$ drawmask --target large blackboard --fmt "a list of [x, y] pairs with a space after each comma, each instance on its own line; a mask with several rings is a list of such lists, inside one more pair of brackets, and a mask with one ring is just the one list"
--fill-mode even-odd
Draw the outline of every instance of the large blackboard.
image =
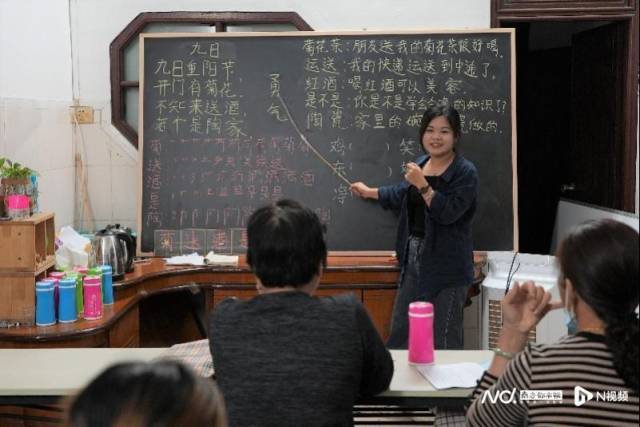
[[330, 250], [390, 250], [395, 246], [396, 214], [349, 194], [347, 181], [363, 181], [374, 187], [403, 180], [402, 166], [422, 153], [418, 133], [421, 114], [430, 103], [448, 102], [460, 111], [464, 129], [459, 151], [476, 164], [480, 178], [479, 206], [474, 225], [474, 245], [478, 250], [506, 250], [514, 248], [515, 234], [512, 122], [514, 115], [513, 34], [509, 29], [477, 32], [383, 34], [367, 32], [342, 34], [311, 33], [195, 35], [142, 35], [141, 40], [141, 193], [139, 205], [140, 252], [167, 255], [196, 251], [243, 252], [246, 246], [245, 222], [255, 208], [280, 197], [293, 198], [314, 209], [327, 225]]

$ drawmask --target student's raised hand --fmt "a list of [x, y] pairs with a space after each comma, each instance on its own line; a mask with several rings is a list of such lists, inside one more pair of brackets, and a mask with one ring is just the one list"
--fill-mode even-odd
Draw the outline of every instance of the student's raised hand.
[[424, 176], [421, 168], [416, 163], [410, 162], [405, 165], [405, 180], [411, 184], [418, 188], [423, 187], [428, 184]]
[[562, 306], [561, 302], [555, 302], [551, 303], [551, 294], [545, 290], [542, 286], [536, 286], [532, 281], [528, 281], [523, 284], [515, 282], [502, 301], [503, 328], [508, 328], [523, 333], [528, 333], [545, 316], [548, 311]]

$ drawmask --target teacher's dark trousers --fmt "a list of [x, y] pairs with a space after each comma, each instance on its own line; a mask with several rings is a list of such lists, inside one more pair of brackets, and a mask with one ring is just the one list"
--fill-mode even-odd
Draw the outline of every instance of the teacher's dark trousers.
[[408, 349], [408, 308], [410, 303], [416, 301], [424, 301], [431, 302], [434, 306], [434, 323], [435, 349], [463, 349], [463, 311], [469, 285], [465, 284], [460, 286], [448, 287], [437, 292], [431, 292], [418, 282], [420, 261], [424, 239], [410, 235], [408, 245], [408, 250], [398, 287], [394, 304], [391, 325], [391, 331], [386, 347], [393, 349]]

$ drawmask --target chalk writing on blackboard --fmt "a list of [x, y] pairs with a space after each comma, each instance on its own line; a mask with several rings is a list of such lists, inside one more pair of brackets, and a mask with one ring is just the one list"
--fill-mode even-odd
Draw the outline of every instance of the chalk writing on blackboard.
[[[142, 197], [140, 225], [141, 251], [167, 254], [198, 250], [242, 251], [247, 219], [257, 206], [285, 197], [296, 199], [315, 210], [328, 227], [329, 248], [336, 250], [393, 249], [396, 220], [392, 213], [383, 212], [349, 194], [349, 183], [360, 179], [375, 186], [401, 181], [405, 164], [423, 153], [417, 133], [423, 111], [433, 103], [450, 103], [462, 114], [462, 153], [477, 165], [482, 183], [474, 237], [477, 249], [509, 249], [513, 244], [512, 115], [511, 32], [458, 33], [441, 34], [317, 35], [220, 37], [174, 36], [143, 38], [144, 72], [143, 92]], [[491, 219], [492, 229], [483, 219]]]
[[339, 161], [333, 164], [328, 161], [317, 151], [300, 130], [298, 126], [292, 117], [287, 106], [285, 102], [278, 93], [277, 96], [280, 102], [289, 121], [292, 125], [300, 138], [317, 157], [319, 160], [329, 167], [329, 169], [333, 171], [333, 173], [345, 183], [350, 186], [352, 184], [348, 180], [344, 175], [345, 171], [343, 165]]

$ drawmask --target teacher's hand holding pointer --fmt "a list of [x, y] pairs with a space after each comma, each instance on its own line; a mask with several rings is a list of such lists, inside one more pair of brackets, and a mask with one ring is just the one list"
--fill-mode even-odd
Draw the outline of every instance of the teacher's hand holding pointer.
[[378, 199], [378, 189], [369, 187], [362, 182], [356, 182], [351, 184], [350, 188], [353, 195], [363, 198], [367, 198]]

